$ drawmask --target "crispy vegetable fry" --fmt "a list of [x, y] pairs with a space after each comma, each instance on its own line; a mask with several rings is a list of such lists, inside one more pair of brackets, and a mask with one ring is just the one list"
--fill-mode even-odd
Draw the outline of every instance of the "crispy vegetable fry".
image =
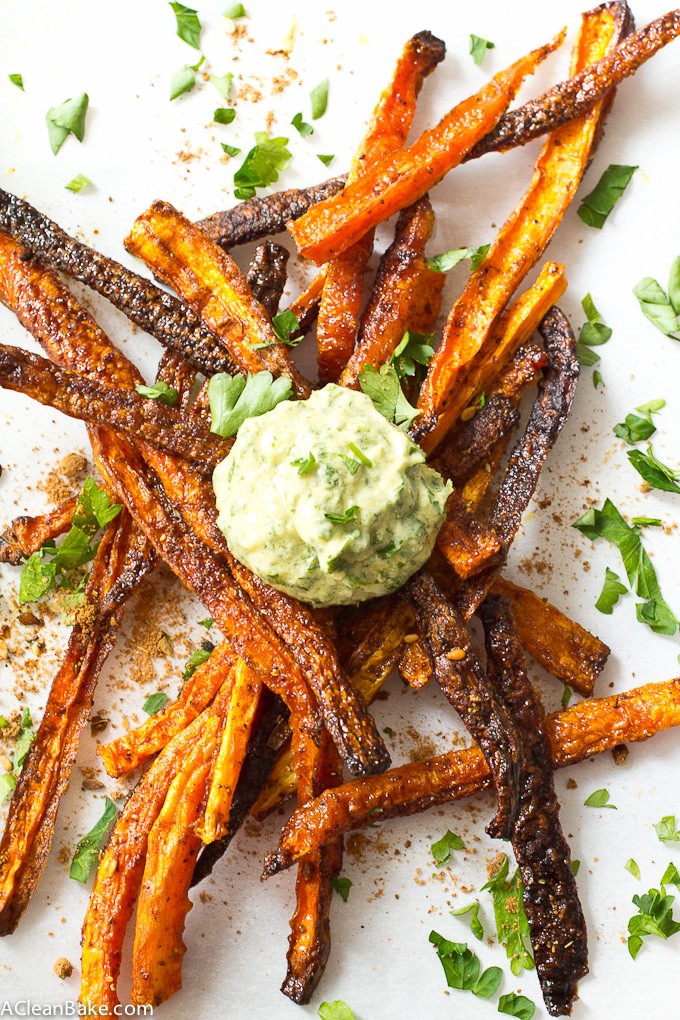
[[439, 312], [445, 275], [429, 268], [424, 255], [426, 243], [434, 227], [434, 216], [428, 196], [424, 197], [401, 213], [396, 227], [394, 240], [381, 259], [373, 291], [362, 316], [357, 346], [340, 377], [339, 384], [358, 388], [358, 372], [367, 364], [378, 367], [387, 362], [401, 341], [406, 329], [422, 334], [432, 333]]
[[45, 542], [56, 539], [70, 529], [72, 517], [77, 503], [77, 496], [72, 496], [53, 510], [38, 516], [21, 516], [15, 519], [0, 536], [0, 561], [17, 566], [40, 549]]
[[249, 267], [246, 278], [254, 297], [263, 306], [270, 318], [274, 316], [277, 312], [286, 282], [289, 253], [286, 248], [270, 241], [266, 241], [258, 246]]
[[430, 463], [439, 472], [456, 485], [461, 485], [467, 480], [494, 449], [499, 441], [517, 425], [520, 415], [513, 402], [502, 394], [496, 394], [457, 431], [449, 436]]
[[[445, 54], [445, 44], [428, 32], [420, 32], [408, 41], [397, 63], [392, 80], [381, 96], [366, 134], [353, 160], [347, 179], [347, 185], [351, 185], [371, 170], [377, 161], [404, 145], [414, 116], [417, 98], [426, 77], [432, 73]], [[344, 252], [328, 264], [319, 312], [317, 330], [319, 375], [322, 382], [336, 381], [352, 354], [358, 329], [363, 290], [363, 282], [373, 244], [373, 231], [369, 230]], [[429, 235], [434, 218], [430, 211]]]
[[405, 642], [398, 667], [401, 678], [413, 688], [418, 689], [422, 688], [432, 678], [432, 669], [426, 647], [421, 637], [414, 634], [411, 641]]
[[499, 576], [494, 581], [492, 591], [509, 599], [513, 619], [523, 645], [532, 657], [549, 672], [585, 697], [592, 697], [595, 681], [604, 668], [610, 651], [604, 643], [534, 593]]
[[231, 695], [217, 750], [210, 773], [204, 815], [194, 830], [204, 844], [210, 843], [227, 835], [232, 803], [249, 742], [258, 707], [262, 684], [260, 680], [241, 659], [237, 661], [231, 672]]
[[181, 302], [148, 280], [71, 237], [55, 223], [21, 199], [0, 189], [0, 228], [53, 268], [78, 280], [102, 295], [138, 326], [153, 336], [165, 346], [182, 354], [198, 369], [209, 374], [222, 371], [233, 372], [233, 362], [216, 337], [206, 329], [195, 314]]
[[313, 278], [309, 284], [289, 305], [289, 309], [295, 316], [299, 324], [299, 330], [294, 333], [294, 337], [306, 335], [316, 321], [325, 279], [325, 268], [322, 268]]
[[315, 204], [341, 191], [345, 183], [345, 177], [336, 177], [304, 189], [291, 189], [277, 192], [269, 196], [257, 197], [244, 201], [227, 211], [215, 213], [197, 222], [197, 226], [213, 241], [227, 250], [241, 244], [255, 241], [284, 231], [288, 222], [297, 219]]
[[465, 580], [500, 561], [504, 555], [500, 538], [471, 514], [455, 491], [448, 498], [446, 509], [446, 517], [437, 536], [436, 548], [447, 561], [458, 576]]
[[[529, 188], [501, 230], [482, 264], [470, 277], [463, 294], [452, 308], [440, 347], [433, 358], [419, 396], [418, 406], [422, 413], [417, 423], [418, 434], [423, 436], [435, 426], [437, 419], [453, 401], [457, 409], [449, 412], [451, 422], [465, 405], [461, 403], [461, 388], [483, 354], [499, 316], [517, 286], [543, 253], [569, 206], [587, 166], [596, 136], [603, 105], [599, 102], [583, 117], [565, 124], [552, 133], [541, 150]], [[609, 9], [599, 9], [585, 15], [572, 64], [573, 71], [594, 63], [617, 45], [621, 27]]]
[[320, 203], [288, 227], [302, 255], [319, 264], [334, 258], [391, 215], [416, 201], [451, 170], [480, 139], [494, 127], [518, 90], [524, 78], [562, 42], [563, 32], [557, 39], [524, 57], [496, 76], [474, 96], [458, 105], [434, 128], [426, 132], [413, 144], [383, 158], [367, 173], [337, 195]]
[[[299, 396], [309, 395], [310, 388], [294, 367], [286, 351], [278, 343], [266, 312], [260, 303], [256, 301], [240, 271], [229, 255], [221, 249], [168, 203], [154, 202], [150, 208], [136, 220], [125, 242], [128, 251], [139, 257], [159, 276], [179, 293], [209, 329], [219, 336], [242, 371], [253, 372], [269, 369], [275, 375], [285, 374], [290, 377]], [[268, 345], [260, 350], [252, 349], [259, 344]]]
[[[276, 873], [338, 836], [369, 822], [378, 808], [382, 819], [415, 813], [476, 793], [493, 785], [490, 772], [480, 747], [468, 748], [390, 770], [382, 775], [351, 781], [325, 793], [296, 811], [284, 828], [278, 850], [266, 860], [265, 875]], [[550, 743], [552, 760], [556, 768], [571, 765], [621, 744], [643, 741], [666, 729], [680, 725], [680, 678], [666, 682], [649, 684], [609, 698], [584, 700], [546, 718], [546, 729]]]
[[545, 729], [543, 707], [526, 674], [523, 652], [506, 601], [493, 595], [480, 606], [487, 652], [487, 674], [518, 723], [521, 737], [520, 756], [517, 765], [520, 775], [516, 821], [512, 834], [512, 845], [522, 878], [524, 907], [528, 921], [537, 973], [548, 1012], [552, 1015], [569, 1014], [576, 993], [577, 981], [588, 972], [586, 928], [570, 859], [570, 850], [559, 821], [559, 806], [554, 787], [550, 749]]
[[72, 417], [127, 434], [168, 450], [195, 463], [201, 471], [210, 472], [227, 454], [231, 444], [210, 432], [199, 418], [140, 395], [133, 390], [97, 383], [75, 372], [66, 371], [37, 355], [0, 343], [0, 386], [23, 393]]

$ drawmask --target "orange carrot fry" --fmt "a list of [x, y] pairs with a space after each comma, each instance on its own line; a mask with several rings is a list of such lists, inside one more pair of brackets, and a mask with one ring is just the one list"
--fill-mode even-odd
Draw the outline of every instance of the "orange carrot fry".
[[454, 490], [448, 499], [446, 509], [446, 517], [437, 536], [436, 548], [447, 561], [459, 577], [466, 579], [486, 568], [498, 563], [503, 558], [501, 541], [495, 533], [483, 524], [468, 511], [461, 499]]
[[401, 678], [414, 689], [420, 689], [432, 678], [432, 670], [430, 660], [422, 638], [416, 634], [408, 636], [415, 639], [405, 643], [398, 667]]
[[525, 77], [563, 41], [563, 32], [555, 40], [529, 54], [495, 77], [475, 95], [459, 104], [434, 128], [425, 132], [411, 145], [383, 158], [367, 173], [334, 197], [317, 204], [298, 220], [287, 225], [296, 243], [300, 254], [319, 264], [335, 258], [381, 222], [421, 197], [457, 165], [477, 142], [494, 127], [511, 102]]
[[45, 514], [33, 517], [29, 516], [20, 516], [13, 521], [0, 536], [0, 561], [18, 566], [27, 558], [39, 550], [46, 541], [55, 539], [66, 532], [71, 527], [71, 521], [78, 497], [74, 496]]

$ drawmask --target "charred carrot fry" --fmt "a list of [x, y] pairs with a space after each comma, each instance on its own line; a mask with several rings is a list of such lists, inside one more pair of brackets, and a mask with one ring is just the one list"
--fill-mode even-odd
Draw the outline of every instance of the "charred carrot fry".
[[21, 516], [12, 521], [0, 537], [0, 561], [17, 566], [21, 564], [23, 560], [39, 550], [45, 542], [55, 539], [65, 533], [70, 527], [77, 500], [76, 495], [65, 501], [53, 510], [38, 516]]
[[[364, 824], [379, 812], [381, 820], [414, 813], [476, 793], [492, 785], [490, 773], [481, 750], [476, 746], [392, 769], [380, 776], [351, 781], [325, 793], [296, 811], [284, 828], [278, 850], [267, 859], [265, 874], [272, 874], [288, 866], [332, 839]], [[546, 726], [554, 767], [565, 767], [621, 744], [643, 741], [666, 729], [680, 725], [680, 678], [670, 681], [645, 685], [625, 693], [602, 699], [588, 699], [547, 717]]]
[[460, 162], [475, 144], [494, 127], [509, 105], [525, 77], [563, 41], [563, 32], [555, 40], [529, 54], [498, 75], [475, 95], [459, 104], [434, 128], [424, 132], [415, 143], [379, 160], [371, 171], [343, 189], [339, 194], [314, 206], [303, 217], [287, 226], [301, 254], [319, 264], [335, 258], [389, 216], [418, 200]]
[[453, 491], [447, 502], [445, 519], [437, 536], [436, 547], [439, 552], [447, 561], [459, 577], [466, 579], [502, 560], [502, 542], [495, 533], [484, 525], [467, 510], [460, 497]]
[[422, 638], [414, 634], [409, 636], [414, 639], [405, 643], [398, 667], [401, 678], [414, 689], [420, 689], [432, 678], [432, 670], [430, 660]]
[[246, 277], [247, 283], [255, 299], [260, 302], [271, 319], [278, 312], [279, 304], [286, 284], [289, 253], [287, 249], [282, 246], [268, 240], [258, 246], [250, 263]]
[[[392, 80], [381, 96], [366, 134], [353, 160], [347, 179], [347, 186], [370, 172], [377, 161], [404, 145], [414, 116], [417, 97], [427, 76], [432, 73], [445, 54], [445, 44], [428, 32], [420, 32], [408, 41], [397, 63]], [[373, 245], [373, 229], [369, 231], [328, 265], [318, 317], [317, 332], [319, 375], [322, 382], [336, 381], [353, 352], [359, 321], [364, 277]]]

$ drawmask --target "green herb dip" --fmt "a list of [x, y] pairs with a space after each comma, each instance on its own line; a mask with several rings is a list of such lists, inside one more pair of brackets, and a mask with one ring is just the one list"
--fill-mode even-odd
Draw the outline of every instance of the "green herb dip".
[[285, 401], [263, 415], [245, 420], [228, 457], [217, 466], [212, 477], [219, 513], [218, 524], [235, 556], [261, 578], [278, 589], [315, 606], [358, 603], [396, 590], [425, 563], [432, 551], [451, 488], [436, 471], [426, 466], [424, 452], [401, 430], [387, 421], [364, 393], [330, 384], [303, 401]]

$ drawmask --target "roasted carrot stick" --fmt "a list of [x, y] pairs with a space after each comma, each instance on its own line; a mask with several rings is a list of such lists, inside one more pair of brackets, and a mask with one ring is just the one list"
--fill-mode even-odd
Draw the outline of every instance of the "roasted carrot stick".
[[502, 543], [498, 536], [469, 512], [455, 490], [450, 496], [447, 502], [445, 519], [437, 536], [436, 548], [460, 578], [466, 579], [502, 560]]
[[473, 146], [494, 127], [511, 102], [525, 77], [561, 43], [564, 36], [563, 31], [555, 40], [529, 54], [495, 77], [475, 95], [464, 101], [447, 114], [436, 127], [425, 132], [411, 145], [385, 157], [375, 164], [372, 171], [349, 185], [337, 195], [314, 206], [304, 216], [287, 225], [301, 255], [321, 264], [335, 258], [381, 222], [419, 199], [459, 163]]
[[49, 540], [54, 540], [69, 529], [78, 498], [74, 496], [65, 501], [53, 510], [38, 516], [20, 516], [13, 521], [0, 536], [0, 561], [17, 566], [41, 548], [43, 544]]

